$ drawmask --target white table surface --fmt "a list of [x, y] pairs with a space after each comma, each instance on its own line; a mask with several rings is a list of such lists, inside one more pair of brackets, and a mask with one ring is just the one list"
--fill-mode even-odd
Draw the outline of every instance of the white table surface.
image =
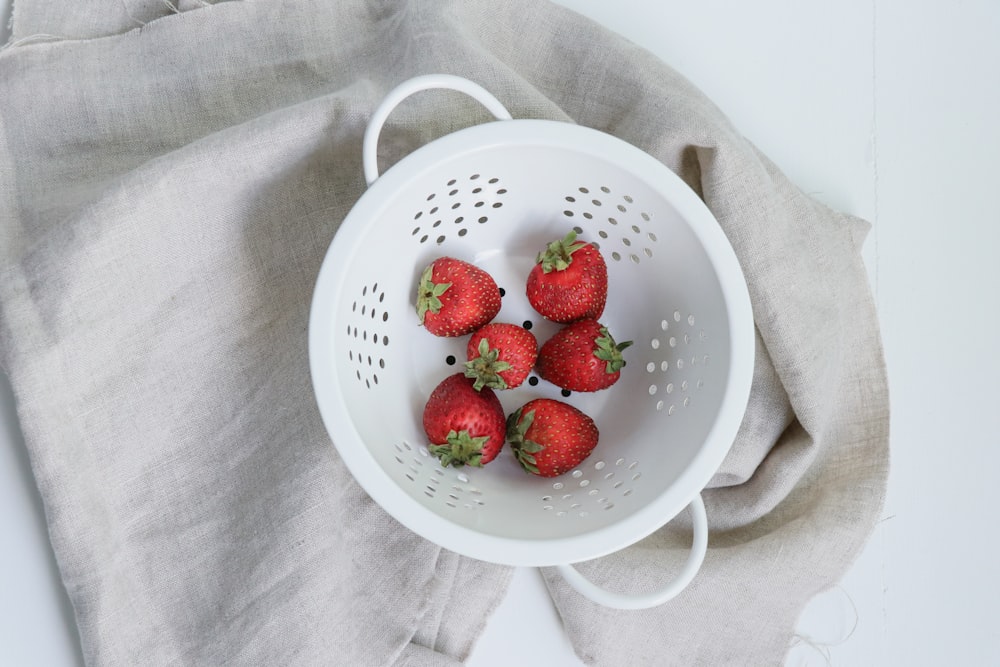
[[[864, 254], [880, 314], [890, 378], [892, 413], [892, 464], [886, 508], [868, 546], [837, 587], [815, 599], [804, 611], [797, 629], [806, 638], [789, 652], [787, 665], [1000, 665], [1000, 645], [993, 638], [994, 622], [1000, 615], [1000, 569], [996, 566], [1000, 456], [1000, 356], [996, 345], [1000, 313], [1000, 216], [996, 182], [1000, 170], [1000, 4], [994, 1], [803, 3], [787, 0], [751, 3], [560, 0], [655, 53], [700, 86], [736, 124], [802, 188], [827, 204], [874, 222]], [[71, 610], [61, 587], [6, 379], [0, 379], [0, 665], [82, 665]], [[507, 596], [467, 662], [472, 667], [527, 665], [570, 667], [583, 664], [575, 656], [536, 571], [519, 568]], [[10, 0], [0, 0], [0, 22], [6, 27]], [[510, 641], [530, 633], [531, 643]]]

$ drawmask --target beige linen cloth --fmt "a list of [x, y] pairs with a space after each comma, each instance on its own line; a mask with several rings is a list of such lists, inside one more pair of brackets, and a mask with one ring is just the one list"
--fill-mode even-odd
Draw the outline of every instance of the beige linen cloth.
[[[311, 293], [321, 260], [340, 222], [362, 192], [361, 140], [367, 117], [391, 86], [419, 73], [446, 72], [468, 77], [495, 93], [516, 117], [557, 119], [597, 128], [639, 146], [676, 171], [705, 199], [734, 246], [748, 279], [759, 336], [752, 398], [740, 434], [706, 496], [712, 537], [703, 569], [681, 597], [655, 610], [631, 612], [605, 610], [579, 596], [551, 571], [545, 577], [572, 643], [584, 663], [598, 665], [780, 665], [804, 604], [841, 577], [869, 535], [882, 507], [888, 464], [887, 386], [876, 316], [859, 250], [869, 225], [810, 200], [744, 139], [709, 100], [673, 70], [625, 40], [564, 9], [532, 0], [208, 2], [15, 0], [12, 44], [0, 54], [0, 357], [10, 380], [61, 573], [74, 608], [86, 659], [91, 665], [454, 665], [466, 658], [505, 592], [511, 569], [449, 554], [400, 526], [366, 496], [341, 463], [317, 414], [307, 366], [307, 325]], [[437, 90], [412, 97], [391, 115], [380, 146], [383, 168], [439, 135], [490, 118], [474, 101]], [[594, 580], [616, 591], [639, 591], [663, 583], [686, 557], [691, 535], [684, 516], [636, 546], [580, 567]]]

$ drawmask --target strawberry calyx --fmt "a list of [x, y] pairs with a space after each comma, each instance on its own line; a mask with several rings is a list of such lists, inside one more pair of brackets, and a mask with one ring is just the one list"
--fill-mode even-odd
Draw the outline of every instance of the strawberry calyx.
[[507, 382], [499, 374], [512, 368], [510, 363], [499, 359], [500, 350], [496, 348], [491, 349], [488, 341], [485, 337], [480, 340], [477, 348], [478, 356], [465, 363], [465, 376], [475, 380], [473, 387], [478, 392], [484, 387], [501, 390], [508, 388]]
[[526, 434], [534, 421], [535, 413], [534, 409], [524, 414], [522, 420], [522, 408], [519, 408], [507, 418], [507, 439], [518, 462], [525, 470], [535, 474], [540, 474], [534, 454], [543, 451], [545, 447], [527, 438]]
[[418, 290], [416, 304], [416, 310], [420, 322], [423, 323], [427, 312], [438, 313], [442, 307], [442, 303], [440, 297], [447, 289], [451, 287], [452, 283], [440, 283], [438, 284], [433, 282], [433, 263], [422, 272], [418, 285]]
[[434, 455], [438, 457], [443, 467], [453, 466], [458, 467], [465, 465], [481, 467], [482, 451], [490, 436], [473, 437], [467, 430], [458, 431], [450, 430], [447, 436], [445, 444], [431, 444], [428, 449]]
[[622, 357], [621, 351], [633, 344], [633, 341], [625, 341], [621, 343], [616, 343], [606, 327], [599, 328], [599, 335], [595, 340], [596, 347], [593, 353], [595, 357], [606, 362], [605, 370], [609, 374], [613, 374], [619, 371], [626, 365], [626, 361]]
[[540, 264], [544, 273], [549, 273], [553, 271], [562, 271], [568, 268], [572, 261], [571, 255], [578, 250], [588, 245], [584, 242], [576, 242], [577, 232], [571, 229], [564, 238], [548, 244], [546, 250], [537, 255], [536, 263]]

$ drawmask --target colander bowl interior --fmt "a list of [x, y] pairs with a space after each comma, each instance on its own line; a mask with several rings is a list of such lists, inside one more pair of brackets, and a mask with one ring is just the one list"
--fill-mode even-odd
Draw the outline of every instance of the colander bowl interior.
[[[582, 561], [618, 550], [653, 532], [682, 510], [706, 484], [729, 450], [745, 409], [753, 364], [753, 325], [744, 279], [727, 240], [703, 202], [674, 174], [649, 155], [607, 134], [565, 123], [536, 120], [512, 120], [484, 124], [448, 135], [407, 156], [376, 180], [344, 220], [323, 263], [314, 294], [309, 336], [311, 374], [321, 414], [341, 457], [364, 489], [402, 524], [446, 548], [478, 559], [515, 565], [549, 565]], [[618, 341], [632, 340], [620, 382], [606, 391], [568, 395], [545, 381], [497, 393], [508, 414], [534, 397], [558, 398], [580, 408], [595, 420], [602, 434], [596, 451], [575, 470], [552, 480], [525, 474], [508, 450], [484, 468], [442, 468], [427, 449], [421, 423], [422, 405], [439, 380], [461, 370], [467, 338], [439, 339], [419, 326], [412, 303], [421, 269], [442, 254], [470, 261], [491, 273], [505, 293], [497, 320], [529, 325], [541, 344], [559, 328], [531, 310], [524, 293], [525, 280], [539, 250], [571, 229], [599, 246], [610, 270], [608, 304], [601, 319]]]

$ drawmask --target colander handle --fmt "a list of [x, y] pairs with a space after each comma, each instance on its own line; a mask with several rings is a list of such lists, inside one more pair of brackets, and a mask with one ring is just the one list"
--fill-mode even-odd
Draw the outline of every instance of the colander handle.
[[439, 74], [430, 74], [415, 77], [405, 81], [389, 92], [373, 113], [365, 132], [362, 149], [363, 169], [366, 181], [369, 186], [379, 177], [377, 161], [377, 143], [382, 128], [392, 110], [407, 97], [421, 91], [431, 89], [449, 89], [464, 93], [476, 99], [499, 120], [511, 120], [511, 115], [503, 105], [493, 95], [477, 84], [467, 79], [453, 75]]
[[611, 592], [601, 588], [587, 579], [570, 564], [558, 565], [558, 570], [567, 582], [582, 595], [597, 603], [610, 608], [632, 610], [652, 608], [661, 605], [675, 597], [691, 582], [702, 564], [707, 548], [708, 525], [704, 503], [700, 495], [696, 495], [688, 506], [691, 511], [693, 526], [693, 541], [692, 548], [687, 560], [678, 576], [664, 588], [644, 595], [627, 595]]

